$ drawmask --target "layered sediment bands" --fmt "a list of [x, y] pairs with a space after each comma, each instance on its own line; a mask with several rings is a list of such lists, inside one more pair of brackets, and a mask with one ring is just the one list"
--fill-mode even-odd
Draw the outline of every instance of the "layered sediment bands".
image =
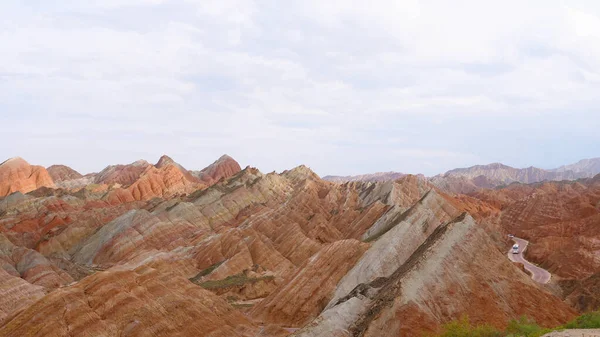
[[[501, 226], [510, 232], [528, 239], [531, 243], [527, 251], [527, 258], [534, 262], [539, 264], [552, 273], [568, 279], [585, 279], [600, 269], [600, 262], [597, 258], [597, 253], [600, 249], [600, 188], [600, 184], [595, 179], [571, 183], [567, 182], [546, 183], [532, 187], [528, 194], [518, 197], [515, 201], [504, 207], [499, 222]], [[498, 193], [507, 193], [502, 190]]]
[[339, 281], [357, 261], [369, 246], [354, 239], [338, 241], [324, 247], [312, 257], [306, 263], [291, 279], [257, 305], [251, 312], [253, 318], [262, 322], [277, 323], [286, 326], [301, 326], [317, 316], [325, 307]]
[[40, 166], [33, 166], [21, 158], [16, 157], [8, 160], [0, 164], [0, 197], [6, 196], [15, 192], [26, 193], [37, 189], [41, 187], [54, 187], [54, 183], [52, 179], [45, 168]]
[[32, 284], [43, 286], [45, 288], [55, 288], [73, 281], [72, 277], [56, 266], [45, 257], [38, 252], [27, 248], [13, 245], [4, 235], [0, 233], [0, 267], [11, 275], [22, 278]]
[[227, 304], [224, 300], [179, 276], [171, 274], [161, 274], [151, 268], [141, 267], [134, 270], [119, 270], [97, 273], [71, 286], [56, 290], [40, 299], [35, 306], [31, 306], [13, 317], [0, 328], [0, 336], [29, 336], [33, 335], [54, 336], [121, 336], [125, 335], [146, 336], [170, 336], [174, 335], [187, 336], [254, 336], [260, 330], [242, 314]]
[[139, 178], [148, 168], [153, 166], [145, 160], [140, 160], [127, 165], [110, 165], [94, 176], [94, 183], [99, 184], [105, 184], [107, 185], [118, 184], [122, 186], [129, 186], [139, 179]]
[[[164, 155], [155, 166], [144, 162], [111, 167], [96, 176], [107, 183], [89, 184], [81, 188], [41, 188], [0, 198], [0, 321], [0, 336], [42, 335], [255, 336], [283, 336], [288, 328], [305, 328], [297, 334], [315, 336], [379, 335], [383, 336], [418, 335], [466, 313], [476, 322], [489, 322], [500, 327], [509, 319], [528, 314], [544, 324], [562, 323], [573, 313], [562, 303], [538, 287], [506, 259], [502, 240], [490, 240], [486, 230], [505, 237], [507, 221], [520, 220], [523, 232], [538, 235], [519, 203], [533, 201], [539, 193], [551, 194], [556, 189], [546, 186], [513, 186], [498, 190], [479, 190], [469, 196], [447, 196], [422, 177], [408, 175], [394, 181], [333, 183], [322, 180], [305, 165], [280, 173], [263, 174], [251, 166], [243, 170], [228, 157], [221, 158], [198, 176]], [[599, 201], [590, 192], [592, 182], [585, 182], [563, 196], [587, 195], [556, 204], [569, 210], [560, 218], [563, 222], [575, 213], [594, 219], [590, 205]], [[571, 298], [580, 298], [582, 293], [574, 282]], [[65, 170], [63, 184], [88, 178], [71, 178]], [[587, 241], [586, 253], [593, 252], [593, 241]], [[465, 211], [472, 212], [479, 225], [468, 215], [459, 217]], [[534, 258], [538, 243], [531, 239]], [[535, 204], [524, 208], [535, 213]]]
[[163, 198], [167, 199], [172, 198], [178, 195], [184, 195], [206, 187], [205, 185], [188, 180], [183, 172], [175, 165], [167, 165], [157, 169], [153, 166], [149, 167], [140, 175], [138, 179], [125, 189], [121, 188], [111, 191], [105, 199], [112, 204], [123, 203], [139, 200], [149, 200], [153, 198]]
[[26, 308], [45, 295], [45, 289], [41, 286], [34, 285], [17, 276], [10, 274], [3, 269], [0, 269], [0, 327], [4, 325], [7, 318], [25, 308]]
[[[353, 290], [335, 301], [314, 321], [298, 332], [296, 336], [319, 336], [325, 333], [337, 336], [419, 336], [425, 332], [433, 332], [441, 323], [458, 318], [463, 314], [468, 314], [475, 323], [486, 322], [501, 327], [510, 319], [522, 315], [528, 315], [543, 324], [556, 324], [571, 317], [575, 312], [555, 297], [541, 290], [505, 258], [490, 242], [483, 230], [477, 226], [470, 216], [464, 214], [455, 220], [437, 227], [415, 251], [390, 276], [378, 278], [370, 282], [357, 285]], [[382, 238], [393, 234], [389, 231]]]
[[377, 239], [364, 255], [339, 283], [332, 299], [329, 303], [328, 308], [333, 305], [342, 297], [349, 293], [360, 284], [369, 283], [381, 277], [388, 277], [404, 263], [425, 240], [441, 225], [446, 223], [458, 215], [459, 211], [451, 205], [435, 191], [430, 191], [410, 209], [403, 213], [399, 213], [394, 217], [389, 218], [384, 224], [376, 223], [365, 235], [365, 239]]
[[86, 240], [81, 243], [79, 248], [73, 257], [76, 262], [83, 265], [98, 265], [104, 267], [122, 261], [143, 250], [157, 248], [168, 250], [182, 245], [185, 241], [194, 231], [196, 227], [188, 223], [182, 222], [177, 223], [163, 222], [145, 210], [132, 210], [102, 227]]
[[201, 171], [191, 172], [192, 175], [202, 181], [207, 185], [211, 185], [219, 181], [224, 178], [227, 178], [236, 174], [241, 170], [240, 164], [228, 155], [224, 155], [216, 161]]
[[64, 165], [54, 165], [47, 168], [49, 174], [55, 183], [71, 180], [83, 178], [83, 175], [69, 167]]

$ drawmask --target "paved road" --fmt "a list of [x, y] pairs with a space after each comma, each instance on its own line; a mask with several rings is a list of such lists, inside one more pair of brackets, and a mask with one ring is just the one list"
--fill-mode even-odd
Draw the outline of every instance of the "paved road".
[[555, 331], [547, 334], [541, 337], [600, 337], [600, 329], [566, 329], [568, 330], [560, 331]]
[[512, 240], [519, 244], [519, 254], [512, 254], [512, 249], [508, 251], [508, 256], [510, 260], [514, 262], [518, 262], [523, 264], [526, 270], [530, 272], [534, 281], [540, 283], [545, 284], [549, 282], [552, 275], [547, 271], [529, 262], [523, 257], [523, 253], [524, 253], [529, 243], [529, 241], [515, 237]]

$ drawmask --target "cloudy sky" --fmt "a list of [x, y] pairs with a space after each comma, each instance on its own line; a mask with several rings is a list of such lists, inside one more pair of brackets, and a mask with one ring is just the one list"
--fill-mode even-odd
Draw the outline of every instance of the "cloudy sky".
[[18, 155], [37, 165], [66, 164], [84, 173], [101, 170], [106, 164], [132, 162], [141, 158], [154, 162], [165, 152], [189, 169], [200, 169], [224, 153], [265, 172], [280, 171], [304, 163], [320, 174], [355, 174], [390, 170], [431, 175], [453, 168], [500, 161], [516, 167], [534, 166], [549, 168], [600, 155], [600, 9], [599, 1], [480, 1], [438, 1], [266, 0], [262, 1], [210, 0], [106, 0], [94, 2], [75, 0], [1, 0], [0, 11], [0, 160]]

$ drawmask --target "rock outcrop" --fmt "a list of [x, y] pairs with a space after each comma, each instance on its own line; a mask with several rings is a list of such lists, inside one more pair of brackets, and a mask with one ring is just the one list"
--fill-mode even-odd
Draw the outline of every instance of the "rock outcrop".
[[194, 171], [190, 173], [208, 185], [211, 185], [217, 182], [223, 178], [229, 177], [241, 171], [241, 167], [234, 159], [227, 155], [223, 155], [216, 161], [207, 167], [200, 171]]
[[139, 178], [148, 168], [153, 166], [145, 160], [139, 160], [135, 162], [127, 165], [110, 165], [94, 176], [94, 183], [99, 184], [104, 184], [108, 185], [117, 184], [121, 186], [129, 186], [136, 182]]
[[97, 273], [71, 286], [56, 290], [40, 299], [33, 305], [10, 318], [0, 328], [0, 336], [121, 336], [125, 335], [142, 336], [221, 336], [225, 337], [246, 336], [255, 336], [260, 329], [239, 312], [215, 295], [193, 284], [186, 279], [174, 274], [162, 274], [151, 268], [141, 267], [131, 270], [119, 270]]
[[26, 193], [37, 189], [41, 187], [54, 187], [54, 182], [45, 168], [40, 166], [33, 166], [21, 158], [18, 157], [7, 160], [0, 164], [0, 197], [8, 195], [17, 192]]
[[[565, 241], [551, 243], [574, 251], [582, 263], [575, 263], [565, 277], [591, 277], [588, 265], [595, 249], [594, 203], [598, 204], [597, 180], [566, 184], [513, 185], [503, 189], [487, 190], [483, 179], [470, 195], [450, 196], [423, 177], [411, 175], [381, 182], [359, 181], [332, 183], [321, 179], [305, 165], [284, 172], [264, 174], [250, 166], [243, 170], [227, 155], [200, 172], [189, 171], [165, 155], [154, 165], [141, 161], [128, 165], [111, 166], [96, 175], [80, 177], [61, 167], [51, 169], [59, 181], [58, 188], [39, 187], [27, 193], [17, 192], [0, 198], [0, 336], [44, 335], [237, 336], [283, 336], [299, 328], [298, 335], [362, 335], [373, 336], [420, 335], [466, 313], [476, 322], [486, 322], [501, 327], [510, 319], [526, 314], [545, 324], [563, 323], [574, 311], [554, 296], [539, 287], [505, 258], [504, 238], [508, 230], [540, 237], [540, 241], [531, 240], [531, 259], [565, 265], [561, 257], [549, 255], [544, 242], [552, 238], [537, 231], [556, 217], [566, 229], [578, 218], [566, 233], [584, 241], [583, 230], [594, 237], [576, 250]], [[570, 298], [580, 298], [591, 282], [573, 283]]]
[[[382, 272], [382, 276], [368, 282], [359, 284], [343, 296], [333, 300], [317, 319], [295, 334], [295, 336], [320, 336], [324, 334], [335, 336], [418, 336], [436, 331], [440, 324], [467, 314], [476, 323], [486, 322], [500, 327], [506, 324], [509, 318], [527, 314], [543, 324], [556, 324], [572, 317], [575, 312], [551, 294], [540, 289], [504, 257], [490, 242], [483, 230], [477, 226], [470, 216], [464, 214], [438, 227], [390, 274]], [[390, 230], [382, 238], [397, 235]], [[373, 245], [372, 249], [381, 250]]]
[[55, 183], [71, 180], [83, 178], [83, 175], [69, 167], [64, 165], [54, 165], [47, 168], [48, 172]]

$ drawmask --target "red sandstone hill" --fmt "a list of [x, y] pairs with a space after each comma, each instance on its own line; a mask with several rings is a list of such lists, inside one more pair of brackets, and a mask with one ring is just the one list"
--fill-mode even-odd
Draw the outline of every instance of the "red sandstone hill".
[[234, 159], [227, 155], [223, 155], [216, 161], [207, 167], [200, 171], [196, 171], [192, 172], [193, 175], [202, 181], [209, 185], [214, 183], [222, 179], [232, 175], [240, 171], [241, 167]]
[[54, 165], [47, 168], [47, 170], [50, 175], [55, 183], [70, 180], [78, 179], [83, 178], [83, 175], [69, 167], [64, 165]]
[[26, 193], [41, 187], [54, 187], [54, 182], [45, 168], [40, 166], [33, 166], [21, 158], [17, 157], [8, 160], [0, 164], [0, 197], [5, 196], [18, 191], [19, 192]]
[[0, 336], [44, 335], [55, 336], [79, 335], [284, 336], [290, 332], [282, 328], [300, 328], [299, 335], [314, 336], [331, 335], [332, 331], [376, 336], [397, 335], [418, 336], [466, 313], [476, 322], [504, 326], [509, 319], [527, 315], [545, 324], [563, 323], [575, 313], [572, 308], [537, 285], [506, 259], [491, 232], [501, 211], [536, 188], [453, 198], [440, 192], [429, 181], [410, 174], [394, 181], [333, 183], [322, 180], [305, 165], [280, 173], [265, 174], [251, 167], [241, 170], [236, 162], [226, 155], [200, 172], [190, 172], [165, 155], [154, 165], [143, 162], [108, 167], [82, 188], [43, 188], [27, 194], [15, 193], [0, 200]]

